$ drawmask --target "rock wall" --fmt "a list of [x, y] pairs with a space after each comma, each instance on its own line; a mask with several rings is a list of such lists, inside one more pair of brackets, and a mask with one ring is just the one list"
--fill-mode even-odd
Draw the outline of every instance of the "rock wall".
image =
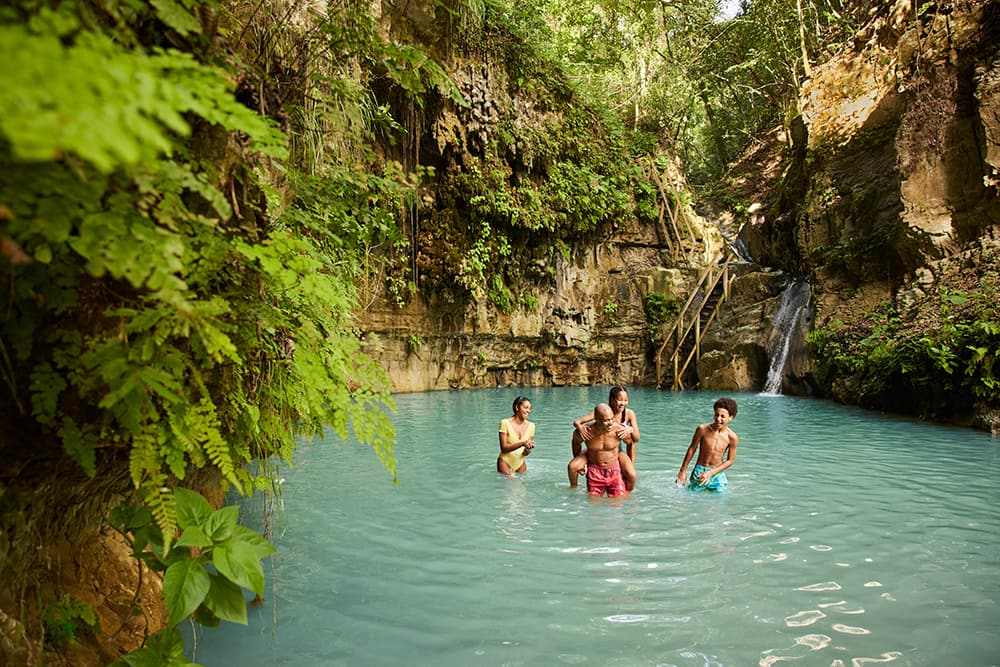
[[[51, 468], [31, 467], [22, 471], [16, 484], [0, 489], [0, 522], [11, 531], [0, 532], [0, 632], [0, 664], [69, 666], [110, 664], [124, 653], [141, 647], [146, 635], [164, 626], [166, 619], [161, 579], [139, 564], [124, 537], [107, 526], [106, 517], [131, 489], [126, 470], [103, 470], [93, 478], [86, 477], [75, 463], [67, 459]], [[58, 605], [64, 595], [93, 612], [96, 623], [92, 626]]]
[[[821, 297], [820, 320], [842, 304], [842, 291], [864, 287], [888, 296], [927, 263], [957, 251], [1000, 221], [997, 204], [998, 106], [997, 64], [1000, 24], [995, 3], [956, 3], [953, 12], [926, 14], [916, 20], [909, 0], [900, 0], [855, 36], [853, 46], [819, 67], [803, 87], [801, 131], [788, 152], [785, 174], [770, 198], [765, 215], [751, 221], [743, 233], [755, 257], [763, 263], [808, 273]], [[802, 192], [801, 199], [782, 196], [788, 192]], [[808, 159], [808, 169], [798, 167]]]
[[[834, 59], [817, 66], [802, 90], [801, 115], [785, 131], [762, 137], [759, 148], [733, 170], [734, 191], [753, 203], [737, 235], [757, 264], [779, 268], [778, 273], [748, 264], [737, 273], [730, 299], [705, 337], [696, 373], [702, 388], [762, 389], [770, 361], [768, 347], [784, 287], [793, 279], [808, 279], [813, 292], [813, 308], [793, 339], [782, 390], [791, 393], [824, 393], [813, 376], [805, 335], [813, 324], [863, 319], [887, 299], [924, 297], [943, 285], [937, 263], [968, 253], [1000, 222], [997, 203], [1000, 74], [997, 67], [999, 35], [996, 3], [976, 2], [920, 8], [902, 0], [873, 9], [872, 19]], [[714, 213], [698, 219], [703, 243], [694, 262], [667, 257], [662, 231], [650, 225], [629, 225], [623, 235], [606, 229], [554, 259], [540, 260], [549, 279], [536, 286], [537, 308], [502, 314], [479, 298], [457, 299], [430, 290], [422, 292], [402, 310], [384, 304], [362, 314], [367, 350], [390, 372], [398, 391], [515, 385], [613, 383], [654, 384], [658, 332], [647, 335], [642, 298], [653, 289], [686, 299], [701, 268], [724, 242], [715, 231]], [[472, 105], [467, 108], [436, 107], [420, 122], [422, 157], [442, 171], [474, 165], [498, 136], [504, 112], [514, 108], [514, 125], [541, 131], [556, 111], [514, 86], [501, 65], [487, 62], [458, 64], [452, 75]], [[531, 172], [543, 158], [515, 141], [507, 157], [510, 173]], [[413, 237], [429, 267], [442, 242], [424, 229]]]
[[[754, 264], [745, 264], [738, 269], [730, 287], [731, 297], [721, 308], [717, 323], [707, 331], [697, 368], [701, 389], [751, 391], [763, 390], [769, 373], [773, 341], [784, 332], [775, 328], [774, 323], [780, 308], [783, 294], [791, 279], [784, 272], [763, 270]], [[799, 330], [793, 338], [791, 354], [783, 370], [782, 393], [797, 394], [812, 394], [810, 371], [803, 332]]]
[[[750, 217], [741, 235], [756, 260], [809, 279], [815, 294], [816, 324], [864, 322], [886, 301], [908, 309], [906, 317], [923, 318], [940, 289], [970, 290], [963, 276], [978, 275], [983, 288], [989, 285], [981, 258], [992, 255], [1000, 212], [997, 190], [1000, 128], [1000, 7], [989, 1], [914, 6], [909, 0], [899, 0], [873, 10], [873, 19], [840, 54], [818, 67], [802, 88], [801, 117], [790, 127], [790, 143], [772, 142], [772, 155], [782, 155], [780, 175], [765, 178], [759, 214]], [[854, 401], [849, 385], [825, 387], [830, 396], [849, 403]]]
[[[654, 341], [647, 332], [644, 298], [651, 290], [685, 299], [698, 268], [664, 268], [653, 239], [645, 238], [652, 230], [638, 228], [631, 239], [605, 240], [573, 253], [573, 259], [559, 258], [550, 283], [537, 289], [538, 307], [532, 310], [521, 308], [506, 314], [483, 302], [443, 303], [430, 297], [416, 300], [401, 309], [386, 305], [364, 312], [361, 320], [366, 352], [388, 370], [396, 391], [521, 386], [553, 386], [591, 384], [654, 384], [656, 367], [650, 354]], [[711, 242], [717, 247], [722, 238], [715, 236]]]
[[[561, 73], [533, 72], [531, 81], [517, 81], [529, 66], [518, 62], [523, 50], [498, 41], [475, 57], [451, 54], [448, 73], [469, 106], [439, 99], [413, 110], [384, 90], [386, 102], [397, 106], [407, 121], [406, 139], [380, 148], [411, 171], [420, 166], [434, 168], [435, 181], [426, 187], [420, 207], [411, 213], [407, 233], [413, 254], [409, 272], [418, 289], [403, 307], [378, 298], [358, 317], [366, 352], [386, 369], [397, 392], [481, 387], [655, 383], [656, 331], [649, 331], [643, 300], [652, 290], [685, 301], [700, 271], [725, 245], [717, 226], [685, 209], [692, 233], [683, 242], [665, 240], [663, 227], [628, 216], [602, 222], [596, 230], [570, 236], [511, 220], [488, 229], [490, 243], [500, 234], [510, 246], [513, 270], [503, 276], [506, 288], [525, 290], [529, 299], [518, 299], [506, 310], [491, 301], [482, 285], [469, 285], [460, 275], [483, 221], [469, 203], [469, 193], [448, 190], [471, 173], [492, 175], [511, 198], [524, 188], [542, 191], [554, 164], [566, 157], [552, 152], [562, 139], [555, 136], [565, 125], [566, 107], [586, 104], [572, 98], [572, 88], [560, 84]], [[418, 26], [430, 24], [409, 10], [386, 17], [388, 32], [426, 34]], [[679, 168], [663, 175], [675, 187], [684, 188]], [[588, 169], [597, 168], [586, 156], [575, 156], [576, 164]], [[608, 131], [595, 122], [594, 134]], [[566, 229], [579, 222], [571, 219], [562, 223]]]

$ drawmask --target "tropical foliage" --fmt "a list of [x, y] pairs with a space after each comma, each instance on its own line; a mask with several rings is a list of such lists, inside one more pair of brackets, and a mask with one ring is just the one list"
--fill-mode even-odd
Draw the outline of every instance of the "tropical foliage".
[[886, 302], [870, 317], [849, 325], [837, 320], [809, 335], [821, 382], [834, 385], [834, 391], [849, 392], [862, 406], [930, 416], [964, 415], [977, 400], [995, 400], [1000, 394], [1000, 310], [996, 305], [996, 285], [985, 285], [977, 292], [965, 293], [942, 290], [936, 297], [937, 311], [923, 317], [902, 316], [891, 302]]
[[[264, 539], [238, 526], [229, 508], [212, 513], [205, 500], [179, 486], [197, 469], [212, 469], [226, 487], [245, 494], [272, 490], [264, 466], [248, 465], [274, 457], [289, 461], [298, 438], [333, 432], [371, 446], [390, 472], [394, 472], [391, 388], [383, 372], [361, 352], [354, 326], [359, 284], [382, 271], [376, 249], [402, 243], [395, 218], [414, 181], [391, 162], [376, 164], [366, 147], [381, 125], [392, 121], [357, 89], [358, 65], [377, 61], [382, 72], [411, 94], [447, 82], [435, 64], [417, 50], [395, 47], [379, 38], [366, 7], [332, 7], [330, 16], [310, 16], [298, 32], [267, 11], [166, 0], [111, 3], [23, 1], [0, 10], [0, 88], [6, 91], [0, 99], [0, 264], [5, 286], [0, 298], [1, 411], [31, 429], [0, 443], [4, 457], [17, 462], [43, 448], [59, 449], [92, 477], [125, 466], [141, 506], [115, 522], [132, 537], [136, 557], [162, 573], [170, 624], [164, 634], [126, 662], [137, 664], [183, 662], [172, 626], [193, 613], [198, 620], [246, 622], [240, 588], [263, 593], [259, 561], [271, 551]], [[309, 56], [292, 83], [273, 68], [295, 54]]]
[[[185, 663], [177, 623], [184, 619], [245, 622], [241, 590], [264, 592], [260, 560], [272, 551], [265, 539], [238, 525], [232, 508], [214, 509], [189, 487], [197, 470], [208, 470], [237, 493], [272, 492], [269, 460], [290, 460], [297, 441], [333, 432], [370, 446], [394, 476], [391, 385], [383, 372], [363, 354], [354, 316], [383, 295], [401, 306], [412, 294], [418, 277], [452, 298], [486, 298], [502, 311], [539, 306], [529, 286], [551, 279], [556, 257], [568, 258], [575, 242], [657, 216], [658, 192], [644, 165], [679, 152], [697, 183], [719, 176], [756, 130], [793, 117], [799, 87], [820, 54], [845, 39], [867, 7], [852, 0], [745, 0], [725, 15], [716, 0], [643, 1], [599, 0], [449, 0], [426, 4], [428, 35], [392, 40], [363, 1], [330, 2], [320, 12], [300, 3], [179, 0], [15, 0], [0, 12], [0, 269], [5, 287], [0, 294], [0, 411], [20, 428], [0, 430], [0, 455], [10, 461], [67, 457], [93, 478], [124, 470], [135, 501], [119, 506], [108, 522], [129, 537], [135, 558], [162, 577], [170, 625], [124, 661], [132, 665]], [[995, 391], [996, 314], [950, 318], [940, 332], [902, 339], [891, 325], [855, 338], [831, 329], [815, 340], [841, 368], [879, 367], [966, 392]], [[417, 110], [448, 104], [468, 107], [461, 91], [432, 56], [502, 61], [512, 97], [528, 92], [544, 122], [524, 126], [514, 104], [497, 110], [496, 128], [460, 169], [441, 174], [420, 162]], [[60, 598], [50, 616], [53, 640], [94, 624], [86, 607]], [[666, 295], [651, 293], [644, 306], [651, 333], [677, 306]], [[442, 256], [424, 252], [418, 243], [446, 249]], [[417, 354], [421, 340], [412, 335], [407, 348]], [[603, 312], [612, 319], [619, 307], [610, 301]]]
[[870, 5], [849, 0], [747, 0], [723, 3], [717, 0], [681, 0], [677, 2], [622, 2], [618, 0], [535, 0], [551, 31], [546, 50], [593, 96], [607, 100], [634, 128], [670, 138], [695, 183], [704, 183], [718, 177], [759, 130], [790, 120], [797, 112], [798, 93], [813, 64], [826, 59], [866, 18]]

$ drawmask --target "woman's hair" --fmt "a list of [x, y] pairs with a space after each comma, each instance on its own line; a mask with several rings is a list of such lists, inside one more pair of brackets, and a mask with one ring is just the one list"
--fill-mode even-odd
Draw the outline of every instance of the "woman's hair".
[[525, 402], [530, 402], [529, 398], [519, 395], [514, 399], [512, 406], [512, 410], [516, 413], [520, 405]]
[[611, 387], [609, 394], [609, 406], [617, 398], [619, 394], [624, 393], [628, 393], [627, 389], [624, 386], [618, 385]]

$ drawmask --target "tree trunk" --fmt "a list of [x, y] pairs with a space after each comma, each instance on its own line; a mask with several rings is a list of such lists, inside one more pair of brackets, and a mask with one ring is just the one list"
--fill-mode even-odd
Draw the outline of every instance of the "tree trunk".
[[720, 133], [714, 118], [714, 112], [712, 108], [706, 90], [700, 90], [699, 95], [704, 107], [709, 128], [713, 141], [717, 156], [720, 162], [720, 168], [724, 170], [728, 162], [727, 154], [723, 136]]

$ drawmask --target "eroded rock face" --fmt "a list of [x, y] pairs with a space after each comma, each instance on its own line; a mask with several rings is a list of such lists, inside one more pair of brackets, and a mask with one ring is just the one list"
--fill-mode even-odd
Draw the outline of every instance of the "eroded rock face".
[[[418, 127], [421, 164], [432, 165], [440, 178], [438, 192], [429, 193], [419, 227], [409, 231], [415, 251], [414, 269], [419, 289], [404, 307], [378, 302], [359, 316], [367, 353], [388, 371], [395, 391], [409, 391], [508, 386], [604, 384], [649, 384], [655, 382], [655, 365], [650, 357], [651, 343], [644, 306], [645, 295], [655, 291], [683, 302], [701, 267], [722, 249], [724, 242], [715, 225], [690, 214], [685, 248], [664, 238], [665, 229], [631, 219], [606, 222], [562, 252], [533, 247], [537, 239], [523, 226], [513, 225], [505, 241], [511, 249], [510, 262], [518, 264], [516, 275], [531, 288], [504, 312], [482, 286], [463, 283], [461, 275], [472, 222], [468, 202], [452, 200], [466, 191], [447, 189], [475, 173], [510, 181], [548, 178], [552, 152], [538, 137], [547, 137], [566, 112], [550, 91], [540, 96], [537, 90], [512, 83], [504, 62], [455, 62], [450, 74], [469, 106], [446, 103], [427, 107]], [[658, 177], [672, 186], [683, 182], [680, 171], [667, 169]], [[561, 242], [551, 235], [541, 237], [546, 247]], [[502, 231], [488, 229], [489, 241]], [[502, 156], [493, 148], [502, 140]]]
[[[698, 366], [698, 375], [701, 389], [753, 391], [764, 388], [770, 366], [770, 351], [772, 340], [777, 334], [773, 325], [780, 308], [783, 294], [790, 280], [783, 272], [761, 270], [756, 265], [746, 264], [737, 273], [730, 286], [731, 297], [721, 308], [718, 321], [706, 333]], [[807, 387], [809, 374], [808, 355], [804, 354], [805, 346], [804, 332], [797, 332], [793, 339], [792, 353], [784, 368], [785, 377], [799, 378], [799, 383], [803, 388]], [[812, 393], [807, 390], [789, 393]], [[788, 386], [798, 386], [789, 380]]]
[[650, 346], [642, 300], [649, 291], [660, 291], [684, 299], [687, 286], [680, 269], [663, 270], [652, 250], [607, 242], [579, 253], [577, 262], [560, 259], [550, 283], [537, 291], [538, 308], [504, 314], [481, 301], [465, 304], [443, 304], [432, 300], [416, 301], [401, 309], [386, 306], [364, 314], [365, 351], [387, 370], [397, 391], [520, 386], [551, 386], [593, 384], [648, 384], [654, 372], [648, 356]]
[[[933, 298], [941, 289], [967, 291], [965, 276], [977, 274], [990, 285], [975, 258], [993, 254], [1000, 213], [997, 186], [1000, 155], [1000, 74], [1000, 15], [994, 3], [978, 2], [919, 7], [917, 19], [911, 2], [899, 0], [856, 35], [852, 46], [818, 68], [803, 88], [801, 119], [793, 129], [782, 176], [757, 214], [745, 225], [742, 236], [757, 260], [809, 278], [814, 290], [816, 324], [863, 322], [889, 301], [908, 316], [919, 319], [938, 307]], [[839, 378], [822, 390], [841, 401], [854, 403], [856, 392], [851, 378]]]
[[808, 151], [815, 165], [800, 215], [794, 216], [796, 255], [804, 258], [822, 293], [830, 293], [867, 283], [887, 281], [893, 289], [910, 280], [923, 265], [957, 251], [1000, 220], [994, 181], [997, 173], [998, 99], [996, 69], [1000, 29], [996, 10], [985, 3], [913, 19], [912, 6], [903, 0], [856, 37], [856, 48], [841, 54], [818, 69], [803, 91], [803, 119], [808, 132]]
[[[18, 480], [21, 484], [8, 486], [0, 498], [0, 521], [0, 665], [105, 665], [118, 660], [121, 654], [141, 647], [147, 635], [159, 630], [166, 622], [161, 577], [140, 566], [125, 538], [107, 525], [107, 516], [129, 490], [127, 476], [103, 469], [93, 478], [86, 477], [74, 462], [61, 469], [23, 471]], [[78, 618], [60, 610], [59, 602], [64, 596], [93, 612], [97, 631]], [[45, 618], [63, 629], [65, 644], [43, 640]]]

